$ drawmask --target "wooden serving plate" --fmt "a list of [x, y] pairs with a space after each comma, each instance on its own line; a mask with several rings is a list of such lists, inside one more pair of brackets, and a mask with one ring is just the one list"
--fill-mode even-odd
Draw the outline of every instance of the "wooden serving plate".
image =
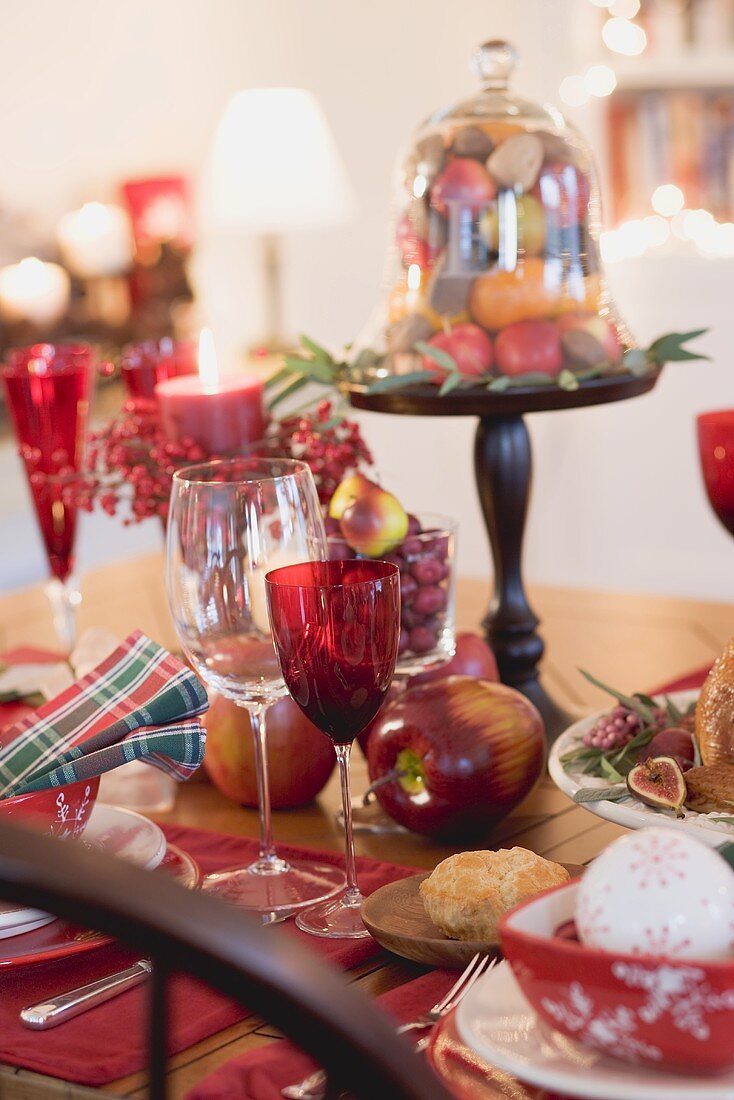
[[[404, 958], [429, 966], [462, 969], [478, 951], [485, 954], [499, 954], [499, 944], [476, 941], [453, 940], [445, 936], [428, 918], [419, 891], [419, 885], [431, 872], [426, 872], [384, 885], [363, 901], [361, 914], [365, 925], [375, 940], [384, 948]], [[573, 877], [578, 877], [585, 869], [580, 865], [563, 864]]]

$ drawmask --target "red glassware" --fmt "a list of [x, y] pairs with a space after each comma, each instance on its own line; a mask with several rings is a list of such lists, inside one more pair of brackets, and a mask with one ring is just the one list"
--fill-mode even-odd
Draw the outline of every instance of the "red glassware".
[[722, 524], [730, 534], [734, 535], [734, 409], [710, 412], [699, 415], [697, 419], [699, 452], [702, 471], [707, 494], [711, 507]]
[[165, 337], [157, 341], [151, 340], [126, 345], [122, 350], [120, 359], [121, 373], [128, 395], [132, 398], [143, 397], [153, 399], [156, 384], [172, 377], [197, 373], [196, 345], [194, 341], [176, 341], [169, 337]]
[[361, 897], [356, 880], [349, 781], [349, 759], [353, 740], [372, 721], [384, 701], [394, 675], [400, 630], [400, 602], [399, 571], [394, 564], [372, 560], [310, 561], [273, 570], [266, 575], [267, 602], [274, 642], [284, 679], [291, 696], [306, 716], [334, 742], [340, 773], [345, 832], [347, 887], [342, 897], [307, 910], [296, 919], [301, 930], [325, 937], [360, 937], [368, 935], [360, 916]]
[[52, 574], [62, 582], [67, 580], [73, 565], [73, 550], [76, 522], [76, 509], [65, 502], [62, 492], [62, 477], [79, 469], [82, 461], [85, 431], [95, 355], [94, 349], [84, 344], [58, 346], [38, 344], [33, 346], [10, 350], [2, 367], [6, 397], [19, 445], [19, 453], [24, 463]]

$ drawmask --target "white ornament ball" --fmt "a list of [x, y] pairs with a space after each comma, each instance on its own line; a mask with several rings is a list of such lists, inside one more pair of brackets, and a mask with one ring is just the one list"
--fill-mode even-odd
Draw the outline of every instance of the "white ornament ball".
[[634, 832], [613, 842], [586, 870], [578, 890], [575, 917], [579, 938], [585, 945], [616, 953], [706, 959], [730, 957], [734, 949], [734, 870], [716, 851], [682, 831], [661, 827], [651, 827]]

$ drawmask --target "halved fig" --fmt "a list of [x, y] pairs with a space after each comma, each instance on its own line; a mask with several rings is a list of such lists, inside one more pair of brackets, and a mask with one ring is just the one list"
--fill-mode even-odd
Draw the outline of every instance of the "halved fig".
[[683, 806], [687, 791], [684, 775], [676, 760], [668, 756], [659, 756], [640, 762], [631, 769], [627, 776], [627, 786], [630, 792], [646, 804], [657, 808], [672, 809], [679, 817], [683, 816]]

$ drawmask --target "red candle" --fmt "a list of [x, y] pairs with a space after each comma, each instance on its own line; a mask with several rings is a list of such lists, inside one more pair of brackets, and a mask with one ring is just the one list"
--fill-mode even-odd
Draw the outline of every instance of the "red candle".
[[171, 378], [157, 383], [154, 392], [159, 404], [162, 425], [169, 439], [174, 442], [186, 437], [199, 444], [207, 455], [225, 455], [238, 453], [244, 445], [262, 438], [265, 431], [265, 417], [263, 409], [263, 380], [242, 374], [219, 375], [211, 330], [203, 329], [199, 343], [199, 374]]

